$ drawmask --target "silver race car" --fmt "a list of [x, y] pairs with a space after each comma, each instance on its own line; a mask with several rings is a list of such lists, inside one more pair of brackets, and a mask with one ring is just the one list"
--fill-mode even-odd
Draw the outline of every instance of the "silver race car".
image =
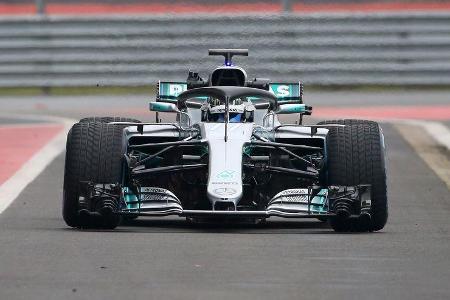
[[[150, 103], [150, 110], [156, 113], [156, 122], [145, 123], [133, 119], [113, 117], [92, 117], [83, 119], [72, 127], [68, 135], [64, 177], [63, 216], [68, 226], [80, 228], [115, 228], [125, 218], [177, 215], [194, 222], [260, 222], [272, 217], [299, 218], [317, 218], [328, 222], [335, 231], [377, 231], [385, 226], [388, 214], [384, 136], [377, 122], [362, 120], [334, 120], [321, 122], [315, 125], [302, 125], [302, 116], [311, 114], [312, 108], [302, 102], [303, 87], [301, 83], [281, 83], [259, 78], [249, 80], [244, 69], [233, 65], [232, 56], [249, 54], [246, 49], [214, 49], [209, 51], [210, 55], [223, 55], [226, 63], [213, 71], [206, 81], [196, 73], [190, 71], [186, 82], [158, 82], [156, 101]], [[159, 119], [162, 113], [176, 114], [176, 122], [164, 123]], [[291, 114], [292, 125], [279, 122], [279, 115]]]

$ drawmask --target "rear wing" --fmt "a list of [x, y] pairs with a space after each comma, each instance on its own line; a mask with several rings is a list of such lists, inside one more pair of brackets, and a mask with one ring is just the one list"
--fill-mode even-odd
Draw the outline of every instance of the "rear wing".
[[278, 104], [293, 103], [291, 104], [298, 103], [303, 103], [303, 85], [300, 81], [296, 83], [270, 83], [269, 88], [276, 96], [278, 100]]
[[177, 99], [178, 95], [187, 90], [187, 83], [185, 82], [164, 82], [158, 81], [156, 88], [156, 101], [159, 102], [164, 102], [177, 103]]
[[[278, 104], [295, 103], [303, 103], [303, 85], [300, 81], [296, 83], [269, 83], [269, 90], [275, 94], [278, 100]], [[177, 98], [179, 94], [187, 90], [188, 86], [186, 82], [167, 82], [159, 81], [157, 84], [157, 93], [156, 102], [162, 102], [177, 103]]]

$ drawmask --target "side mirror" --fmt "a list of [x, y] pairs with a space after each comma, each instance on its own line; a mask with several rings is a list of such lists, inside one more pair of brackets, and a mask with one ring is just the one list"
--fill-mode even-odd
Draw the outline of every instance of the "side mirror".
[[150, 111], [161, 112], [166, 112], [171, 113], [169, 112], [178, 113], [180, 112], [176, 104], [163, 102], [150, 102], [150, 107], [149, 105]]
[[312, 107], [308, 106], [304, 104], [300, 104], [296, 103], [298, 104], [280, 104], [278, 108], [275, 112], [277, 114], [293, 114], [298, 113], [308, 115], [310, 115], [312, 111]]

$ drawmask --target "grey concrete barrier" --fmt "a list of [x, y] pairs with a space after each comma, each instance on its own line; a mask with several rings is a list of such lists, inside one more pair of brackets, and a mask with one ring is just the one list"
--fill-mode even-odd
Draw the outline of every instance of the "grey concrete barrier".
[[137, 86], [154, 84], [158, 80], [185, 80], [188, 69], [197, 70], [205, 77], [214, 66], [221, 64], [220, 58], [207, 56], [208, 48], [250, 48], [250, 57], [236, 57], [235, 62], [247, 69], [249, 77], [263, 77], [286, 81], [301, 80], [308, 84], [333, 85], [381, 84], [412, 85], [450, 85], [450, 13], [378, 13], [374, 14], [320, 14], [240, 15], [234, 16], [204, 15], [75, 17], [37, 16], [1, 18], [0, 23], [0, 87], [51, 87], [108, 85], [121, 86]]

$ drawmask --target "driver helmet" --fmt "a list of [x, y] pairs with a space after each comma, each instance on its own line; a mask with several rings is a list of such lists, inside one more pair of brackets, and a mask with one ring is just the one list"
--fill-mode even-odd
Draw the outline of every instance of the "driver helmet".
[[[229, 103], [229, 123], [237, 123], [244, 122], [245, 105], [242, 100], [238, 98]], [[210, 121], [215, 122], [225, 122], [225, 105], [219, 105], [213, 106], [213, 102], [209, 111], [210, 115]]]

